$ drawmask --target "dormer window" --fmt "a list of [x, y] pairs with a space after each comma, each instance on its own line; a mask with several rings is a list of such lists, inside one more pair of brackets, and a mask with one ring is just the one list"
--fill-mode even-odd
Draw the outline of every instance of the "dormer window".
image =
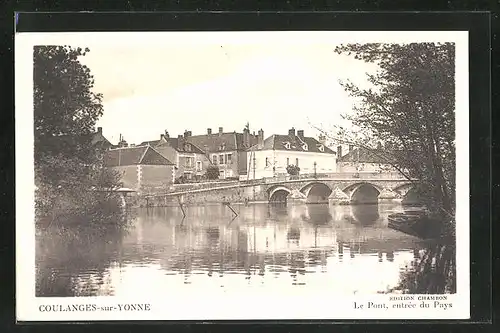
[[307, 144], [303, 144], [302, 146], [303, 150], [308, 150], [308, 145]]
[[286, 149], [291, 149], [291, 146], [289, 142], [285, 142], [284, 145]]
[[319, 151], [324, 152], [324, 146], [322, 145], [318, 145], [318, 147]]

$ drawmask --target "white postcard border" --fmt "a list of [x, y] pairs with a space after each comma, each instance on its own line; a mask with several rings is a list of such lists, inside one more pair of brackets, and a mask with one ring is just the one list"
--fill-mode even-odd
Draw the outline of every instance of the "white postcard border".
[[[362, 32], [344, 31], [340, 32], [101, 32], [75, 33], [17, 33], [15, 37], [15, 53], [16, 203], [16, 312], [18, 321], [78, 321], [101, 320], [217, 320], [262, 319], [466, 319], [470, 317], [469, 264], [469, 140], [468, 31], [426, 31], [383, 32], [377, 31]], [[72, 45], [85, 47], [85, 41], [91, 39], [93, 43], [100, 42], [108, 47], [122, 43], [135, 43], [139, 45], [156, 44], [160, 39], [172, 43], [271, 43], [282, 42], [327, 43], [336, 44], [352, 42], [408, 42], [447, 41], [456, 43], [456, 157], [457, 185], [456, 192], [457, 204], [457, 293], [446, 297], [442, 303], [452, 303], [452, 308], [434, 308], [430, 300], [430, 308], [420, 308], [419, 295], [414, 295], [417, 309], [355, 309], [355, 304], [365, 304], [369, 302], [393, 304], [388, 299], [394, 295], [355, 295], [347, 297], [319, 293], [315, 295], [298, 293], [294, 295], [285, 294], [278, 289], [274, 293], [244, 292], [230, 295], [222, 292], [209, 296], [186, 292], [176, 295], [159, 295], [157, 299], [127, 299], [115, 297], [35, 297], [35, 235], [34, 212], [33, 126], [33, 45]], [[146, 311], [42, 311], [44, 305], [53, 305], [61, 309], [73, 305], [94, 305], [98, 308], [122, 306], [126, 304], [142, 304], [150, 309]]]

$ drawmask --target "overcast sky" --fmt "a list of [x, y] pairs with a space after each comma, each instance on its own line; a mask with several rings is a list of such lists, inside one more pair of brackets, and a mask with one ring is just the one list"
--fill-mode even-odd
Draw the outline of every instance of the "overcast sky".
[[331, 124], [339, 121], [339, 114], [351, 110], [352, 102], [338, 82], [339, 79], [350, 79], [361, 83], [365, 81], [365, 72], [374, 70], [374, 66], [334, 53], [335, 43], [311, 42], [307, 38], [269, 42], [256, 40], [245, 41], [244, 36], [237, 43], [222, 39], [202, 43], [159, 40], [155, 44], [138, 47], [131, 43], [124, 45], [92, 45], [91, 40], [80, 47], [88, 46], [91, 51], [80, 60], [91, 68], [96, 80], [95, 90], [104, 96], [104, 115], [99, 123], [108, 139], [116, 143], [121, 133], [130, 144], [158, 138], [166, 129], [173, 137], [189, 129], [195, 134], [204, 134], [209, 127], [216, 131], [221, 127], [226, 131], [242, 131], [245, 123], [249, 122], [251, 131], [257, 131], [262, 128], [266, 137], [272, 134], [286, 134], [289, 128], [304, 129], [306, 134], [317, 136], [309, 124]]
[[174, 137], [189, 129], [195, 134], [205, 134], [208, 127], [217, 132], [219, 125], [226, 131], [242, 131], [247, 120], [255, 133], [262, 127], [266, 138], [272, 134], [286, 134], [289, 128], [304, 129], [306, 135], [318, 135], [308, 123], [321, 124], [327, 128], [340, 121], [340, 114], [352, 111], [353, 102], [337, 81], [349, 79], [362, 86], [366, 86], [366, 73], [377, 70], [375, 65], [334, 53], [334, 47], [342, 43], [426, 41], [448, 39], [446, 33], [428, 32], [346, 32], [183, 32], [63, 33], [39, 34], [32, 37], [40, 44], [56, 44], [90, 48], [90, 52], [80, 60], [88, 66], [95, 78], [95, 91], [103, 94], [104, 115], [98, 122], [109, 140], [116, 144], [121, 133], [130, 144], [155, 139], [166, 130]]

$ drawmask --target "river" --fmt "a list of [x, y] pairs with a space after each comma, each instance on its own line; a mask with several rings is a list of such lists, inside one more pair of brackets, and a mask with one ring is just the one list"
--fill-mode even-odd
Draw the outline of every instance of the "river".
[[186, 207], [186, 218], [178, 207], [137, 209], [131, 218], [129, 230], [97, 237], [89, 231], [89, 235], [79, 235], [77, 240], [67, 240], [55, 227], [38, 233], [36, 246], [37, 296], [124, 296], [165, 294], [187, 290], [235, 292], [255, 288], [272, 290], [278, 288], [303, 291], [326, 290], [340, 294], [372, 293], [385, 292], [399, 283], [401, 271], [411, 266], [422, 244], [418, 239], [386, 227], [389, 213], [403, 211], [402, 205], [376, 205], [330, 206], [321, 204], [277, 206], [262, 204], [234, 205], [237, 216], [228, 207], [220, 205], [210, 206]]

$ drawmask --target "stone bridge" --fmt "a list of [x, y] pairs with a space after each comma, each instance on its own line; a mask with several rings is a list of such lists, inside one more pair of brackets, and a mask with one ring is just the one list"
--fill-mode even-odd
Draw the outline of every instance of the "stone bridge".
[[301, 201], [308, 203], [352, 204], [368, 204], [389, 202], [418, 201], [412, 190], [414, 186], [413, 182], [403, 179], [373, 179], [369, 180], [357, 179], [334, 180], [330, 179], [308, 179], [310, 180], [290, 181], [279, 184], [269, 184], [265, 190], [266, 194], [266, 199], [270, 202], [286, 202], [290, 200]]
[[415, 183], [398, 175], [376, 174], [356, 175], [338, 174], [319, 178], [314, 177], [295, 179], [283, 179], [271, 178], [246, 182], [242, 181], [228, 185], [205, 188], [171, 192], [162, 194], [150, 195], [147, 200], [170, 202], [197, 203], [220, 202], [248, 202], [255, 201], [259, 202], [282, 203], [293, 201], [312, 203], [349, 204], [367, 204], [397, 202], [408, 203], [417, 203], [418, 199], [414, 189]]

